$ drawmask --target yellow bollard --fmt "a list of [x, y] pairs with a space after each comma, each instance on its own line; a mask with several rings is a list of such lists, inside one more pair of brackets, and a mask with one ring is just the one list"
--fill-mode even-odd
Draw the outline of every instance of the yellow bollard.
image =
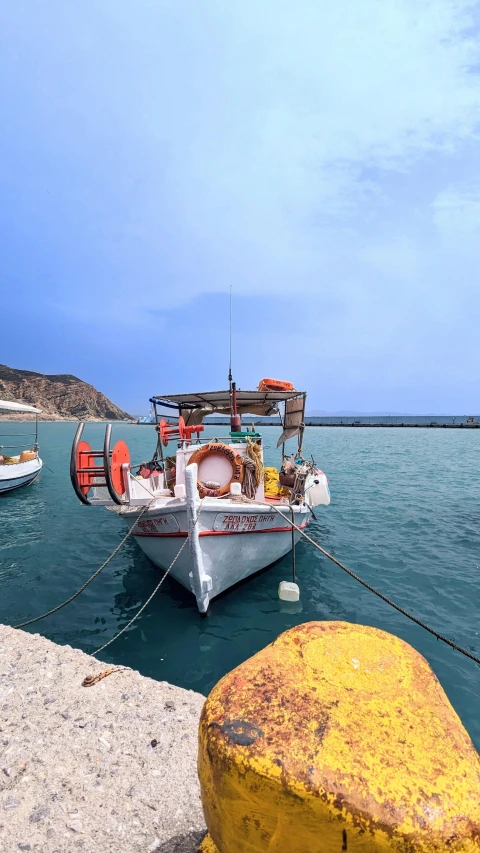
[[391, 634], [372, 628], [338, 622], [312, 622], [293, 628], [218, 682], [205, 703], [199, 731], [199, 773], [203, 806], [209, 834], [199, 849], [203, 853], [364, 853], [480, 853], [480, 762], [477, 752], [426, 660], [406, 643]]

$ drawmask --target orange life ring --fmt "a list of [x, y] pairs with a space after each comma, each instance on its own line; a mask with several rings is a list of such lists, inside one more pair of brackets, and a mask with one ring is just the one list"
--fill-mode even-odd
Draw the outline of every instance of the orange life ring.
[[283, 381], [277, 380], [270, 378], [265, 378], [260, 381], [258, 388], [259, 391], [293, 391], [294, 387], [292, 383], [287, 381]]
[[230, 490], [231, 484], [235, 482], [243, 483], [244, 475], [244, 465], [241, 456], [237, 455], [226, 445], [219, 443], [215, 443], [205, 445], [194, 452], [190, 458], [188, 464], [196, 463], [200, 466], [203, 459], [210, 455], [220, 455], [225, 458], [230, 462], [232, 469], [232, 476], [229, 482], [222, 486], [215, 489], [209, 488], [197, 477], [197, 483], [200, 497], [218, 497], [227, 494]]

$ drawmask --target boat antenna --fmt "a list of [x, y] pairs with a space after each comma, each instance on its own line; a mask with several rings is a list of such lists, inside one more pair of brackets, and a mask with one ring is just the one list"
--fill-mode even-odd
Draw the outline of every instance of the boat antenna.
[[230, 283], [229, 298], [229, 372], [228, 377], [229, 385], [230, 407], [230, 415], [232, 419], [234, 412], [233, 398], [232, 371], [232, 286]]
[[230, 411], [230, 417], [231, 431], [236, 432], [241, 431], [241, 419], [238, 415], [237, 410], [237, 396], [236, 384], [233, 380], [232, 373], [232, 285], [230, 285], [229, 314], [229, 375]]
[[230, 385], [230, 393], [232, 389], [232, 286], [230, 283], [229, 309], [229, 375], [228, 377]]

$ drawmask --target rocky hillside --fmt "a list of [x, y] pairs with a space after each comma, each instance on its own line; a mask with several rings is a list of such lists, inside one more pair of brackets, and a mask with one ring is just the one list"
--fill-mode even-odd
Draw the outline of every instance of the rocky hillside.
[[38, 373], [10, 368], [5, 365], [0, 365], [0, 399], [26, 403], [43, 409], [42, 420], [130, 420], [131, 416], [120, 409], [92, 386], [72, 375], [45, 375]]

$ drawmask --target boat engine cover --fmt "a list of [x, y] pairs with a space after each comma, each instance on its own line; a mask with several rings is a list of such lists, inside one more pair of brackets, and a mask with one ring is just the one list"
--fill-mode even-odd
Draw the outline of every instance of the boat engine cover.
[[314, 474], [308, 477], [305, 486], [306, 492], [305, 497], [309, 506], [314, 507], [320, 505], [329, 505], [331, 500], [328, 479], [326, 475], [321, 470], [317, 470]]

